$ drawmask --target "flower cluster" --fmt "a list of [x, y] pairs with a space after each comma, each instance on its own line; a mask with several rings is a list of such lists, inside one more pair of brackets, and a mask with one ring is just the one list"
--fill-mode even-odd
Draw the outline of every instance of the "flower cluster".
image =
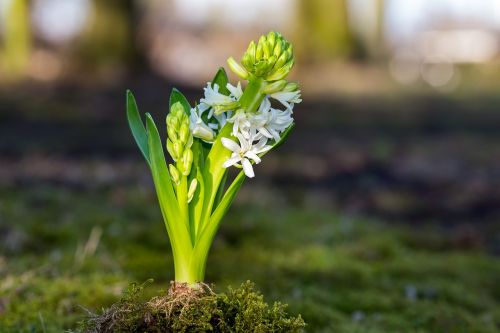
[[[222, 138], [221, 143], [232, 152], [231, 157], [224, 163], [224, 167], [234, 166], [242, 168], [248, 177], [254, 177], [252, 162], [258, 165], [261, 161], [259, 156], [269, 150], [273, 144], [279, 141], [282, 133], [293, 124], [293, 109], [294, 105], [301, 102], [301, 94], [297, 84], [292, 82], [281, 84], [279, 91], [272, 87], [264, 90], [271, 93], [266, 94], [256, 112], [249, 112], [244, 108], [239, 108], [239, 101], [243, 94], [241, 84], [234, 86], [228, 83], [226, 88], [229, 92], [228, 96], [221, 93], [219, 85], [208, 82], [204, 90], [204, 96], [196, 107], [191, 109], [190, 126], [193, 135], [209, 143], [213, 141], [220, 130], [228, 123], [232, 124], [231, 138]], [[271, 100], [275, 100], [285, 107], [284, 110], [272, 107]]]

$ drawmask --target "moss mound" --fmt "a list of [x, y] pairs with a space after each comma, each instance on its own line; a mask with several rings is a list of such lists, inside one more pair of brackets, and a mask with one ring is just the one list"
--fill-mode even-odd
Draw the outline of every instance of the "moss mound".
[[89, 318], [82, 323], [80, 332], [91, 333], [146, 332], [251, 332], [259, 333], [272, 332], [301, 332], [305, 325], [301, 317], [290, 317], [285, 311], [286, 305], [279, 303], [275, 303], [271, 306], [264, 302], [263, 296], [259, 292], [255, 291], [253, 283], [248, 281], [236, 289], [229, 288], [227, 293], [215, 294], [208, 285], [201, 285], [196, 290], [185, 285], [172, 283], [168, 292], [164, 295], [155, 297], [146, 302], [139, 299], [144, 286], [132, 285], [119, 302], [104, 310], [102, 314], [91, 314]]

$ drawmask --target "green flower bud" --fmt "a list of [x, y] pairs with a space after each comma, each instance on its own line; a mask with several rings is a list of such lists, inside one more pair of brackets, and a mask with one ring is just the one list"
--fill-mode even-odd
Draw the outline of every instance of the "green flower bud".
[[[242, 79], [247, 79], [249, 75], [248, 71], [231, 57], [227, 60], [227, 62], [231, 70]], [[248, 59], [247, 63], [252, 63], [253, 61], [249, 59]], [[250, 58], [252, 56], [245, 54], [246, 56]], [[242, 61], [243, 65], [246, 62]]]
[[189, 124], [185, 122], [183, 122], [180, 128], [179, 133], [179, 139], [182, 144], [185, 145], [188, 143], [189, 137], [191, 135], [189, 127]]
[[178, 139], [177, 132], [174, 126], [167, 123], [167, 134], [169, 139], [173, 141], [177, 141]]
[[293, 59], [287, 63], [283, 66], [278, 69], [268, 76], [267, 75], [266, 80], [270, 81], [274, 81], [284, 79], [288, 74], [293, 65]]
[[292, 92], [297, 91], [300, 87], [298, 83], [294, 82], [289, 82], [284, 86], [285, 87], [281, 90], [287, 92]]
[[185, 115], [184, 109], [181, 103], [179, 102], [177, 102], [173, 104], [170, 110], [170, 114], [171, 114], [176, 117], [181, 118], [184, 113]]
[[278, 70], [285, 65], [288, 60], [288, 56], [287, 53], [282, 53], [274, 65]]
[[219, 115], [224, 112], [237, 109], [240, 105], [239, 101], [234, 101], [232, 102], [223, 104], [219, 104], [213, 105], [214, 113], [217, 115]]
[[187, 202], [190, 203], [193, 198], [194, 195], [196, 191], [198, 183], [197, 179], [196, 178], [192, 180], [189, 187], [187, 197]]
[[246, 51], [241, 60], [241, 66], [232, 58], [228, 58], [228, 63], [232, 71], [242, 78], [247, 80], [251, 77], [261, 77], [269, 81], [275, 81], [285, 78], [288, 74], [293, 64], [293, 51], [290, 43], [283, 38], [281, 34], [275, 32], [271, 32], [266, 35], [260, 37], [258, 43], [252, 41]]
[[279, 80], [266, 85], [262, 90], [263, 93], [266, 94], [272, 94], [282, 90], [286, 87], [287, 83], [287, 81], [283, 80]]
[[255, 61], [255, 62], [260, 61], [263, 57], [263, 46], [259, 41], [259, 43], [256, 48]]
[[252, 40], [245, 54], [252, 63], [255, 62], [256, 46], [255, 42], [253, 41]]
[[284, 44], [281, 40], [277, 42], [274, 48], [273, 53], [276, 57], [279, 57], [281, 54], [283, 48], [283, 44]]
[[177, 156], [174, 149], [173, 142], [169, 139], [167, 139], [167, 150], [170, 155], [174, 160], [174, 161], [177, 160]]
[[277, 40], [276, 35], [278, 35], [274, 32], [273, 31], [269, 32], [267, 36], [267, 40], [270, 45], [274, 47], [275, 43], [276, 45]]
[[193, 160], [193, 153], [191, 149], [188, 149], [184, 151], [184, 152], [181, 159], [177, 162], [177, 166], [180, 172], [185, 176], [189, 175], [190, 171], [191, 171], [191, 167]]
[[176, 167], [172, 164], [169, 164], [169, 166], [170, 176], [173, 182], [177, 185], [181, 184], [180, 183], [180, 174]]
[[172, 158], [176, 161], [182, 156], [184, 148], [183, 144], [179, 141], [175, 141], [177, 142], [173, 142], [173, 151]]

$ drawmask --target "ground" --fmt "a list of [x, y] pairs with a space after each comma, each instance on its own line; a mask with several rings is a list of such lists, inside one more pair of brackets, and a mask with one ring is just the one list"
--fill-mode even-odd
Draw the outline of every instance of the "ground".
[[[222, 291], [229, 285], [236, 286], [248, 279], [253, 280], [269, 301], [279, 300], [288, 303], [291, 314], [301, 314], [307, 323], [307, 332], [496, 332], [500, 321], [498, 277], [500, 273], [500, 260], [490, 256], [480, 249], [460, 246], [452, 237], [430, 228], [416, 231], [405, 226], [396, 226], [378, 221], [340, 215], [324, 207], [296, 207], [280, 200], [279, 191], [259, 202], [248, 197], [253, 188], [248, 185], [242, 196], [226, 219], [212, 250], [207, 270], [207, 279]], [[146, 289], [146, 297], [167, 289], [173, 275], [170, 251], [153, 192], [132, 187], [117, 187], [104, 190], [85, 191], [54, 186], [41, 188], [28, 194], [15, 188], [2, 193], [1, 216], [17, 222], [15, 226], [2, 235], [2, 252], [9, 256], [2, 256], [0, 271], [1, 310], [0, 325], [4, 332], [56, 332], [73, 328], [86, 314], [86, 310], [97, 311], [115, 301], [131, 282], [141, 283], [150, 278], [156, 281]]]

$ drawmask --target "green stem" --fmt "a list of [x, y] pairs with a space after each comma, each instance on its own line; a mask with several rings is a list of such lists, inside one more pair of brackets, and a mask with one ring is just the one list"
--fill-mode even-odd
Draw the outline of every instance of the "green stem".
[[190, 235], [192, 243], [194, 244], [194, 240], [193, 229], [190, 224], [189, 217], [188, 205], [187, 200], [187, 194], [188, 190], [187, 177], [183, 175], [177, 188], [177, 192], [176, 193], [181, 215], [185, 223]]
[[244, 91], [240, 99], [240, 104], [243, 109], [247, 112], [253, 113], [257, 111], [265, 96], [262, 92], [263, 87], [267, 84], [262, 78], [252, 78], [249, 82]]

